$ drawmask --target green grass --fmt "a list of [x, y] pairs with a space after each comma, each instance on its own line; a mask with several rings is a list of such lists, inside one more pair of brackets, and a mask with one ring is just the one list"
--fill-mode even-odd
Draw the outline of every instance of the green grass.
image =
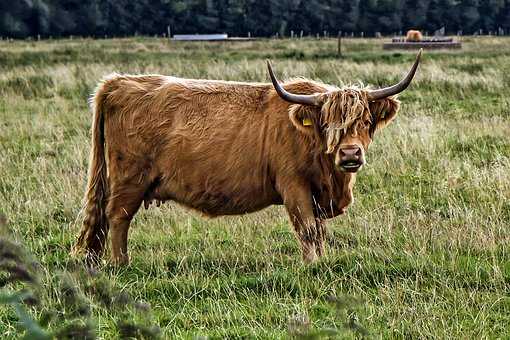
[[[311, 330], [334, 328], [345, 330], [348, 337], [356, 337], [345, 323], [349, 313], [375, 338], [507, 338], [510, 334], [510, 123], [510, 38], [470, 38], [464, 40], [463, 51], [426, 51], [416, 81], [402, 96], [402, 110], [396, 121], [377, 136], [368, 153], [368, 166], [358, 175], [354, 202], [345, 216], [330, 220], [327, 255], [316, 264], [305, 267], [283, 208], [277, 206], [247, 216], [205, 219], [172, 203], [138, 213], [131, 227], [129, 244], [132, 262], [127, 268], [113, 269], [106, 266], [100, 269], [114, 288], [151, 304], [155, 323], [161, 327], [163, 337], [276, 338], [287, 337], [293, 319], [309, 320]], [[29, 249], [42, 266], [43, 300], [47, 309], [60, 308], [55, 300], [60, 272], [66, 271], [70, 262], [68, 254], [77, 232], [77, 220], [86, 179], [91, 117], [86, 100], [99, 79], [110, 72], [157, 73], [187, 77], [267, 82], [265, 59], [272, 58], [277, 72], [284, 77], [303, 76], [336, 84], [361, 82], [377, 86], [397, 81], [412, 63], [414, 52], [382, 52], [380, 39], [344, 39], [344, 59], [335, 58], [336, 40], [262, 41], [235, 43], [168, 43], [161, 39], [134, 38], [106, 41], [0, 42], [0, 212], [6, 215], [15, 238]], [[105, 339], [118, 336], [117, 323], [121, 314], [98, 303], [91, 304], [97, 335]], [[0, 334], [16, 339], [21, 333], [13, 308], [0, 305]], [[357, 300], [352, 311], [339, 315], [327, 297], [351, 297]], [[39, 318], [41, 311], [32, 307], [32, 316]]]

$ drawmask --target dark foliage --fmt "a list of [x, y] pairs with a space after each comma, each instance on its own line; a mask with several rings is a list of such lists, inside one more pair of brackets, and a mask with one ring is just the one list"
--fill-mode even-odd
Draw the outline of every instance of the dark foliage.
[[362, 33], [373, 35], [377, 32], [389, 34], [414, 28], [432, 32], [444, 26], [448, 34], [462, 31], [468, 35], [483, 29], [482, 33], [497, 32], [500, 28], [508, 30], [510, 0], [387, 0], [383, 1], [365, 0], [189, 0], [24, 0], [11, 2], [6, 1], [0, 2], [0, 35], [15, 38], [77, 35], [98, 37], [135, 35], [139, 34], [150, 35], [166, 33], [167, 26], [171, 27], [172, 33], [227, 33], [234, 36], [245, 36], [250, 32], [252, 36], [271, 36], [277, 33], [281, 36], [289, 36], [293, 30], [296, 35], [313, 35], [327, 31], [336, 36], [337, 31]]

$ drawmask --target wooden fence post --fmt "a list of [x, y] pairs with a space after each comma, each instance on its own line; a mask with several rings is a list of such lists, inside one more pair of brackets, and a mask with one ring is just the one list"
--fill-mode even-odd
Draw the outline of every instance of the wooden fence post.
[[337, 55], [338, 57], [342, 57], [342, 32], [340, 31], [338, 31], [338, 37], [337, 35], [338, 40], [337, 51]]

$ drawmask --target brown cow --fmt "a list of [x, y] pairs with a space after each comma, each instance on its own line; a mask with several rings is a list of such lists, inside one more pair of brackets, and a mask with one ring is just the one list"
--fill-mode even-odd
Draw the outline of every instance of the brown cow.
[[275, 204], [283, 204], [289, 215], [302, 248], [304, 260], [310, 262], [324, 253], [325, 220], [344, 213], [353, 198], [352, 193], [356, 173], [365, 162], [365, 153], [375, 132], [390, 122], [398, 112], [399, 102], [394, 96], [410, 85], [419, 63], [421, 50], [410, 72], [397, 84], [384, 89], [340, 88], [303, 79], [279, 85], [268, 62], [272, 84], [183, 79], [157, 75], [112, 75], [99, 84], [94, 97], [94, 117], [92, 129], [92, 143], [84, 222], [73, 253], [85, 252], [89, 260], [97, 260], [103, 251], [108, 231], [111, 235], [111, 254], [114, 265], [128, 263], [127, 239], [129, 223], [143, 202], [172, 200], [210, 216], [242, 214], [256, 211]]

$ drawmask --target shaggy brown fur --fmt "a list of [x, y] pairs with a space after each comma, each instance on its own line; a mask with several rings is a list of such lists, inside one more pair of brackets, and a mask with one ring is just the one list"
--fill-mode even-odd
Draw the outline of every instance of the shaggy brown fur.
[[[129, 223], [143, 202], [172, 200], [210, 216], [250, 213], [275, 204], [285, 204], [303, 251], [304, 260], [312, 261], [323, 253], [325, 229], [324, 220], [342, 214], [351, 202], [355, 174], [340, 171], [335, 164], [335, 150], [344, 145], [358, 145], [366, 151], [375, 131], [388, 123], [398, 111], [399, 101], [389, 98], [368, 103], [364, 89], [353, 88], [341, 89], [303, 79], [290, 82], [283, 86], [290, 92], [304, 94], [323, 93], [323, 107], [316, 107], [290, 104], [279, 97], [271, 84], [259, 84], [203, 80], [192, 80], [156, 75], [137, 76], [125, 75], [112, 75], [100, 83], [94, 97], [94, 121], [92, 129], [92, 145], [84, 222], [74, 252], [85, 251], [89, 258], [96, 259], [103, 253], [106, 237], [110, 233], [112, 261], [117, 264], [128, 262], [127, 239]], [[305, 117], [311, 121], [310, 127], [302, 123]]]

